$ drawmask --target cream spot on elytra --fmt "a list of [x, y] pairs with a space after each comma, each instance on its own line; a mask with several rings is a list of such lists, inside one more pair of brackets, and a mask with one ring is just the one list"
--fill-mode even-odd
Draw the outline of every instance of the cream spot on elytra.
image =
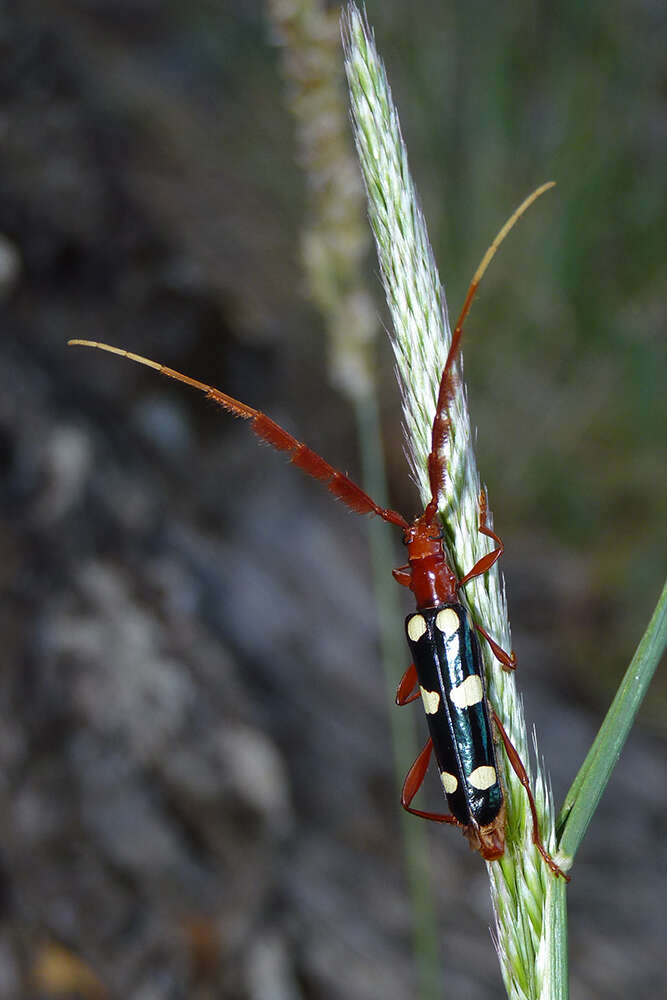
[[497, 780], [496, 772], [493, 766], [484, 765], [477, 768], [469, 775], [468, 780], [473, 787], [479, 790], [486, 790], [495, 784]]
[[446, 793], [451, 794], [456, 791], [458, 785], [458, 781], [455, 775], [445, 771], [441, 771], [440, 777]]
[[407, 625], [407, 633], [409, 638], [414, 642], [416, 642], [423, 636], [427, 629], [426, 621], [422, 615], [416, 614], [409, 621]]
[[460, 627], [460, 620], [458, 614], [451, 608], [445, 608], [438, 612], [435, 622], [436, 626], [445, 636], [448, 639], [457, 632]]
[[466, 677], [462, 683], [450, 691], [450, 698], [452, 702], [457, 708], [462, 709], [473, 706], [482, 701], [483, 697], [483, 688], [481, 679], [479, 675], [474, 674]]
[[428, 714], [435, 714], [438, 709], [440, 701], [440, 693], [437, 691], [429, 691], [420, 686], [420, 690], [425, 712]]

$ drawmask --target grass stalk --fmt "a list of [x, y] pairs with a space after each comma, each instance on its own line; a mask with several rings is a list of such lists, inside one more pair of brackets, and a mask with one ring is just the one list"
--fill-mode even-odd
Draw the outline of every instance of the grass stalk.
[[[403, 397], [403, 411], [412, 470], [424, 503], [430, 498], [426, 465], [439, 381], [451, 339], [444, 294], [409, 168], [397, 114], [384, 69], [365, 18], [352, 3], [344, 20], [344, 44], [356, 143], [366, 187], [371, 222], [393, 328], [392, 340]], [[549, 898], [554, 880], [533, 848], [529, 812], [525, 794], [508, 765], [503, 765], [508, 817], [506, 854], [501, 861], [488, 866], [496, 918], [496, 939], [503, 977], [510, 997], [535, 999], [547, 996], [547, 984], [563, 973], [562, 965], [554, 971], [551, 948], [553, 935], [564, 931], [548, 926]], [[446, 458], [449, 488], [440, 513], [453, 564], [460, 576], [488, 550], [478, 530], [480, 483], [471, 446], [471, 427], [462, 384], [450, 406], [451, 431]], [[511, 642], [503, 582], [495, 568], [466, 588], [466, 598], [475, 619], [484, 623], [496, 640], [508, 650]], [[528, 762], [528, 742], [521, 703], [512, 677], [500, 671], [485, 650], [488, 689], [491, 700], [524, 762]], [[539, 770], [532, 782], [544, 844], [554, 852], [553, 807], [547, 782]]]

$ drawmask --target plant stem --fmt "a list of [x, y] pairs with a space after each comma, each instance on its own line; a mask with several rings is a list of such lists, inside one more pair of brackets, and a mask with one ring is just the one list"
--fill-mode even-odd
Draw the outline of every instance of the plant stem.
[[[411, 174], [397, 114], [383, 65], [378, 55], [370, 27], [355, 5], [350, 3], [343, 23], [346, 63], [356, 143], [365, 182], [371, 222], [393, 329], [392, 339], [403, 396], [403, 408], [411, 466], [425, 505], [431, 494], [427, 465], [440, 378], [451, 340], [445, 297]], [[507, 805], [506, 848], [503, 859], [488, 866], [496, 915], [498, 952], [508, 993], [517, 1000], [544, 998], [544, 983], [553, 973], [546, 921], [548, 896], [553, 878], [532, 844], [532, 826], [525, 791], [503, 757], [499, 757]], [[446, 445], [447, 493], [439, 510], [452, 564], [460, 577], [488, 551], [487, 539], [479, 532], [479, 479], [472, 449], [472, 436], [463, 385], [459, 384], [448, 407], [449, 435]], [[503, 649], [512, 648], [503, 586], [496, 565], [482, 577], [471, 580], [464, 596], [476, 621], [483, 623]], [[489, 651], [484, 651], [488, 692], [492, 703], [525, 765], [528, 761], [528, 744], [522, 708], [513, 677], [500, 670]], [[538, 770], [533, 786], [541, 834], [548, 850], [554, 851], [552, 805], [547, 783]]]
[[546, 937], [550, 959], [542, 994], [542, 1000], [568, 1000], [569, 993], [568, 972], [567, 896], [567, 884], [561, 879], [556, 879], [549, 887], [549, 895], [546, 908]]

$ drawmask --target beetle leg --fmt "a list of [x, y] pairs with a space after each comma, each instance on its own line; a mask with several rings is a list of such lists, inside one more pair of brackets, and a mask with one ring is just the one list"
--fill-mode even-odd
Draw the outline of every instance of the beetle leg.
[[414, 815], [434, 821], [460, 826], [460, 822], [451, 814], [442, 814], [423, 811], [412, 808], [410, 804], [422, 785], [428, 767], [433, 746], [431, 739], [429, 739], [409, 770], [402, 789], [401, 804], [406, 811]]
[[[462, 577], [457, 586], [457, 590], [461, 588], [469, 581], [487, 572], [504, 552], [504, 545], [499, 536], [488, 527], [487, 501], [486, 492], [482, 490], [479, 497], [479, 531], [496, 542], [497, 547], [479, 559], [470, 571]], [[481, 626], [476, 625], [476, 629], [484, 638], [490, 646], [495, 656], [507, 672], [516, 669], [516, 657], [513, 650], [508, 653], [497, 644]]]
[[458, 589], [474, 578], [483, 575], [491, 568], [504, 552], [504, 546], [501, 539], [488, 525], [487, 501], [486, 492], [482, 490], [479, 497], [479, 532], [490, 538], [495, 542], [497, 547], [490, 552], [480, 558], [469, 572], [465, 574], [459, 582]]
[[392, 574], [397, 583], [410, 588], [412, 575], [409, 564], [405, 564], [405, 565], [392, 570]]
[[482, 626], [476, 624], [475, 628], [480, 633], [490, 646], [495, 656], [499, 661], [504, 669], [508, 672], [512, 671], [516, 669], [516, 656], [513, 649], [509, 654], [493, 640]]
[[525, 767], [516, 749], [510, 740], [496, 712], [491, 708], [492, 717], [503, 742], [508, 759], [517, 777], [527, 793], [532, 819], [532, 838], [535, 846], [554, 875], [563, 877], [569, 883], [570, 877], [562, 871], [543, 845], [540, 835], [536, 808]]
[[405, 672], [399, 684], [396, 695], [395, 701], [396, 705], [401, 706], [408, 704], [419, 698], [420, 692], [414, 690], [418, 685], [416, 666], [412, 663]]

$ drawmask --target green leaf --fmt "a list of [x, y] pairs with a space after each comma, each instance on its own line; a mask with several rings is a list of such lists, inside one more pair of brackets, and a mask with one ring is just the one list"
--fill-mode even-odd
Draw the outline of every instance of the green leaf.
[[594, 742], [567, 795], [557, 821], [557, 831], [559, 835], [559, 854], [574, 858], [610, 777], [667, 643], [667, 581], [653, 615]]

